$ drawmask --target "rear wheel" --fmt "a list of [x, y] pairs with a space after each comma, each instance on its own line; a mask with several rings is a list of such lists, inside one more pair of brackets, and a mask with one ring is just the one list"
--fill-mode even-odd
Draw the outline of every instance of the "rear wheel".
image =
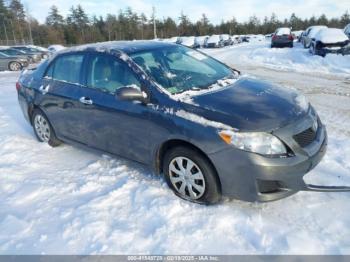
[[33, 113], [32, 118], [32, 123], [35, 135], [40, 142], [45, 142], [49, 144], [50, 146], [55, 147], [61, 144], [61, 141], [57, 139], [56, 135], [55, 135], [51, 125], [48, 120], [46, 116], [43, 114], [41, 110], [36, 109]]
[[176, 147], [165, 153], [163, 164], [163, 170], [167, 183], [176, 195], [186, 200], [202, 204], [212, 204], [218, 202], [221, 197], [219, 182], [215, 170], [205, 157], [195, 150], [185, 147]]
[[10, 62], [8, 66], [9, 70], [12, 71], [18, 71], [22, 69], [22, 65], [18, 62]]

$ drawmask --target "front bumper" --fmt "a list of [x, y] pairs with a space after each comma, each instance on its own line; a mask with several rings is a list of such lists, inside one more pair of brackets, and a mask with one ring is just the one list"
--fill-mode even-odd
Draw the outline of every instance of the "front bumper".
[[221, 184], [221, 189], [224, 196], [251, 202], [258, 201], [271, 201], [280, 199], [296, 193], [299, 191], [326, 191], [327, 189], [315, 186], [305, 184], [303, 177], [306, 173], [313, 169], [321, 160], [325, 154], [327, 146], [327, 135], [325, 126], [320, 123], [314, 141], [309, 145], [303, 148], [299, 146], [292, 136], [312, 126], [312, 117], [307, 117], [299, 121], [274, 132], [274, 134], [278, 137], [293, 151], [294, 155], [289, 157], [279, 158], [271, 158], [253, 153], [243, 151], [230, 146], [224, 150], [208, 155], [217, 170]]

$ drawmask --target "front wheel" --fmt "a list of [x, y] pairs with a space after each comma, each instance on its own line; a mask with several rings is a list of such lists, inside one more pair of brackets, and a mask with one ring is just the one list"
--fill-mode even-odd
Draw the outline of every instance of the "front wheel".
[[10, 62], [8, 67], [10, 71], [18, 71], [22, 69], [22, 65], [18, 62]]
[[216, 172], [212, 166], [204, 156], [195, 150], [185, 147], [176, 147], [167, 152], [164, 158], [163, 165], [163, 169], [166, 181], [168, 185], [176, 195], [186, 200], [202, 204], [213, 204], [217, 202], [221, 199], [221, 195], [219, 181]]
[[50, 146], [55, 147], [61, 144], [61, 141], [58, 140], [56, 136], [52, 127], [47, 118], [42, 112], [41, 110], [36, 109], [33, 113], [32, 119], [32, 123], [35, 135], [40, 142], [45, 142], [49, 144]]
[[316, 55], [317, 54], [315, 45], [313, 44], [311, 44], [309, 50], [309, 51], [312, 55]]

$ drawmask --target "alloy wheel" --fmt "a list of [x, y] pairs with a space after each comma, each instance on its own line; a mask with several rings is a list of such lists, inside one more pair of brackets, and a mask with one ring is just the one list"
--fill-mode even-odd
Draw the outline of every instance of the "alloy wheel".
[[20, 64], [16, 62], [12, 62], [10, 65], [11, 72], [12, 71], [19, 71], [21, 69], [21, 65]]
[[35, 130], [39, 138], [44, 142], [48, 142], [50, 139], [50, 128], [49, 124], [45, 118], [41, 115], [39, 114], [35, 116], [34, 120], [34, 124]]

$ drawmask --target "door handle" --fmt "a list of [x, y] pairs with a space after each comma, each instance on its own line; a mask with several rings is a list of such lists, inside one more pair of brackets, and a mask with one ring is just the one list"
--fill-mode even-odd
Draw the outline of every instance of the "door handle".
[[80, 102], [84, 104], [91, 105], [93, 104], [93, 102], [90, 98], [86, 97], [81, 97], [79, 100]]

